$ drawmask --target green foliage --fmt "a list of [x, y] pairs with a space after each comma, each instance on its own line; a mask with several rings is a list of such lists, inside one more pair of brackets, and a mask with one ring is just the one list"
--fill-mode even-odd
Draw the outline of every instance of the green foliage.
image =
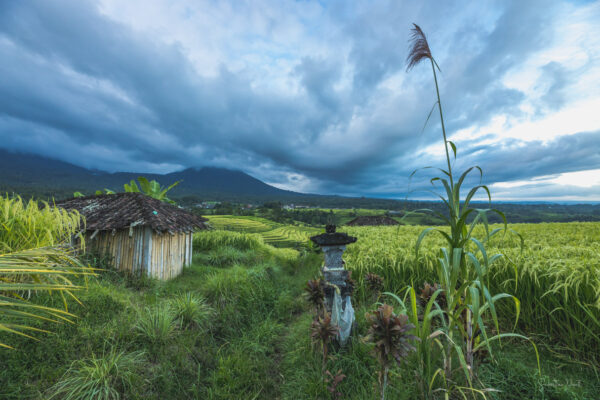
[[153, 345], [160, 345], [165, 343], [175, 335], [176, 325], [175, 315], [170, 307], [160, 305], [152, 308], [147, 307], [139, 316], [138, 320], [134, 327], [134, 329], [138, 336], [144, 341], [146, 341]]
[[[131, 386], [117, 389], [122, 399], [253, 399], [326, 399], [331, 397], [321, 371], [323, 354], [314, 350], [310, 336], [312, 313], [302, 296], [306, 281], [315, 277], [322, 262], [322, 255], [294, 252], [297, 258], [280, 257], [281, 249], [267, 248], [259, 263], [243, 264], [218, 268], [197, 264], [185, 269], [181, 276], [169, 281], [131, 287], [127, 279], [105, 272], [90, 280], [89, 289], [78, 296], [84, 305], [74, 303], [69, 311], [79, 316], [77, 324], [53, 324], [44, 320], [35, 325], [42, 329], [55, 328], [56, 334], [45, 336], [43, 341], [34, 341], [18, 336], [11, 336], [18, 351], [0, 351], [0, 399], [47, 398], [56, 383], [77, 360], [89, 365], [89, 360], [108, 354], [145, 352], [138, 362]], [[497, 399], [529, 398], [539, 400], [552, 398], [595, 399], [600, 389], [597, 378], [589, 366], [573, 363], [542, 350], [542, 377], [537, 373], [537, 364], [530, 349], [508, 339], [493, 348], [497, 363], [481, 360], [479, 377], [485, 385], [501, 389], [500, 393], [487, 393], [488, 398]], [[354, 303], [357, 319], [356, 334], [343, 349], [330, 346], [327, 367], [331, 372], [341, 370], [346, 377], [337, 388], [343, 399], [358, 400], [372, 398], [377, 389], [377, 361], [369, 354], [373, 347], [358, 338], [367, 333], [368, 325], [364, 316], [373, 303]], [[166, 342], [153, 344], [143, 336], [135, 335], [141, 310], [169, 307], [173, 310], [173, 300], [187, 292], [206, 299], [206, 304], [215, 310], [206, 329], [178, 329], [181, 325], [174, 315], [174, 333]], [[413, 351], [400, 366], [392, 364], [386, 398], [412, 400], [423, 396], [416, 376], [417, 356]], [[569, 251], [560, 257], [578, 262], [583, 253], [575, 251], [579, 240], [584, 246], [598, 241], [590, 227], [565, 231], [574, 237], [568, 240], [545, 226], [533, 225], [524, 233], [536, 239], [527, 241], [529, 247], [543, 249], [550, 235], [558, 238]], [[415, 269], [393, 281], [385, 277], [386, 289], [414, 276], [416, 281], [422, 277], [414, 258], [415, 228], [405, 233], [391, 228], [374, 228], [383, 241], [382, 247], [389, 242], [392, 255], [405, 246]], [[55, 307], [62, 300], [43, 291], [36, 298], [38, 304]], [[420, 257], [435, 256], [434, 248], [443, 242], [434, 238], [421, 252]], [[348, 247], [348, 253], [368, 239], [364, 234], [366, 228], [351, 228], [360, 232], [359, 241]], [[511, 245], [518, 254], [519, 239], [507, 237], [501, 246]], [[353, 253], [346, 261], [349, 268], [360, 256]], [[355, 272], [360, 293], [364, 277]], [[423, 315], [422, 302], [416, 300], [418, 314]], [[432, 355], [441, 353], [434, 341]], [[252, 261], [254, 250], [243, 258]], [[379, 246], [374, 235], [370, 246]], [[434, 324], [441, 324], [440, 317], [434, 317]], [[412, 316], [409, 305], [406, 314]], [[422, 342], [416, 342], [417, 352]], [[398, 237], [407, 243], [398, 243]]]
[[[79, 214], [51, 207], [46, 203], [39, 204], [33, 200], [25, 204], [20, 197], [11, 198], [7, 197], [0, 197], [0, 331], [34, 339], [33, 334], [48, 331], [31, 325], [42, 320], [54, 323], [72, 323], [75, 316], [68, 312], [66, 297], [70, 297], [78, 301], [73, 292], [84, 287], [74, 282], [74, 278], [93, 274], [93, 270], [83, 265], [74, 255], [74, 250], [66, 245], [74, 234], [78, 232], [82, 220]], [[41, 306], [30, 301], [31, 296], [40, 291], [51, 291], [60, 295], [63, 302], [63, 308]], [[11, 348], [5, 341], [0, 341], [0, 347]]]
[[240, 233], [221, 231], [200, 232], [195, 234], [193, 240], [193, 248], [195, 252], [201, 252], [218, 249], [224, 246], [232, 247], [241, 250], [258, 250], [264, 247], [265, 243], [259, 235], [252, 235]]
[[196, 293], [190, 292], [186, 292], [180, 293], [172, 299], [170, 305], [173, 311], [173, 313], [182, 328], [197, 328], [204, 327], [214, 312], [211, 306], [207, 302], [205, 298]]
[[161, 186], [156, 180], [148, 181], [148, 179], [143, 176], [138, 177], [139, 187], [134, 180], [131, 180], [129, 184], [124, 184], [124, 188], [125, 192], [143, 193], [148, 196], [171, 204], [175, 204], [175, 202], [167, 197], [167, 193], [173, 188], [178, 185], [182, 181], [177, 181], [167, 187]]
[[[452, 170], [450, 148], [455, 161], [457, 152], [456, 145], [447, 139], [436, 71], [439, 67], [432, 55], [425, 35], [418, 25], [414, 24], [408, 61], [408, 71], [425, 59], [430, 62], [436, 89], [437, 101], [432, 110], [438, 109], [447, 164], [447, 169], [438, 169], [441, 174], [429, 180], [432, 185], [441, 184], [443, 194], [434, 193], [444, 204], [444, 212], [424, 210], [442, 219], [448, 229], [430, 227], [423, 230], [418, 236], [415, 246], [417, 258], [422, 240], [430, 233], [438, 233], [446, 242], [446, 247], [441, 247], [435, 272], [436, 278], [440, 285], [438, 292], [444, 292], [445, 303], [442, 309], [434, 302], [443, 315], [442, 324], [438, 329], [444, 350], [443, 370], [439, 370], [445, 382], [454, 382], [441, 388], [447, 393], [457, 392], [464, 393], [464, 389], [482, 393], [479, 388], [475, 388], [473, 379], [476, 374], [475, 352], [484, 350], [492, 354], [491, 341], [507, 337], [528, 338], [514, 333], [500, 333], [499, 321], [495, 303], [502, 299], [512, 299], [515, 305], [514, 318], [517, 323], [520, 312], [520, 303], [517, 298], [505, 293], [493, 295], [489, 290], [490, 266], [503, 255], [497, 254], [489, 256], [485, 245], [494, 235], [507, 230], [506, 218], [499, 210], [489, 208], [483, 209], [474, 208], [470, 203], [478, 192], [483, 192], [491, 203], [491, 196], [488, 187], [480, 184], [473, 186], [465, 197], [461, 198], [462, 185], [471, 172], [478, 171], [480, 180], [483, 174], [480, 167], [476, 166], [467, 169], [457, 179]], [[504, 226], [489, 232], [488, 217], [491, 212], [503, 218]], [[479, 223], [483, 225], [485, 235], [478, 240], [473, 234]], [[456, 374], [464, 373], [465, 384], [457, 384]], [[410, 288], [411, 299], [416, 298], [414, 289]], [[460, 368], [453, 367], [454, 358], [458, 361]], [[413, 321], [418, 323], [415, 307]], [[421, 360], [421, 364], [427, 364], [430, 360]], [[434, 378], [425, 375], [425, 380]], [[539, 361], [537, 349], [533, 346]]]
[[207, 216], [212, 226], [221, 230], [237, 231], [245, 233], [256, 233], [267, 243], [277, 247], [300, 247], [309, 245], [309, 237], [316, 234], [321, 233], [320, 229], [305, 226], [285, 225], [262, 218], [254, 217], [228, 216]]
[[55, 246], [70, 242], [72, 236], [77, 233], [83, 224], [83, 219], [77, 211], [68, 211], [54, 207], [50, 207], [48, 203], [31, 200], [25, 202], [19, 197], [0, 197], [0, 254], [41, 247]]
[[140, 363], [145, 359], [142, 352], [124, 353], [113, 349], [101, 356], [92, 355], [90, 359], [76, 360], [62, 377], [50, 390], [49, 399], [59, 398], [67, 400], [83, 400], [87, 399], [104, 400], [116, 400], [128, 397], [127, 394], [135, 390], [135, 386], [140, 384], [140, 377], [137, 372]]

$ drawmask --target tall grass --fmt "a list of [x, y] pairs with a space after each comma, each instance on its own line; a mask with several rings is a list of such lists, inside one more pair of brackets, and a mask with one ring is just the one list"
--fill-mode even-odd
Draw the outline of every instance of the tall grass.
[[214, 313], [214, 309], [208, 304], [205, 298], [196, 293], [190, 292], [184, 292], [178, 294], [175, 298], [171, 300], [170, 305], [175, 317], [182, 328], [203, 327]]
[[[32, 333], [47, 331], [31, 326], [31, 320], [54, 322], [71, 322], [73, 315], [68, 312], [67, 297], [78, 301], [73, 292], [83, 287], [72, 279], [80, 276], [86, 276], [94, 272], [85, 266], [75, 257], [73, 248], [67, 245], [74, 234], [78, 232], [83, 221], [78, 213], [49, 207], [47, 203], [39, 204], [32, 200], [26, 203], [19, 197], [0, 197], [0, 331], [33, 338]], [[59, 294], [63, 299], [64, 310], [32, 304], [29, 300], [36, 291], [47, 291]], [[0, 347], [11, 347], [1, 341]]]
[[[422, 241], [430, 234], [437, 234], [445, 240], [444, 246], [440, 247], [434, 269], [435, 280], [440, 286], [419, 316], [414, 286], [409, 288], [403, 294], [410, 297], [410, 305], [396, 297], [401, 306], [412, 311], [410, 318], [417, 332], [421, 336], [420, 319], [430, 332], [423, 332], [425, 337], [437, 336], [443, 353], [443, 364], [436, 368], [424, 368], [423, 363], [428, 362], [431, 349], [429, 345], [416, 353], [427, 357], [419, 359], [420, 371], [427, 374], [420, 378], [427, 383], [428, 395], [441, 390], [448, 396], [469, 391], [473, 394], [485, 393], [474, 385], [477, 365], [475, 358], [477, 351], [486, 351], [492, 354], [491, 342], [504, 337], [526, 337], [513, 333], [500, 333], [498, 314], [495, 303], [504, 299], [512, 299], [517, 309], [509, 314], [518, 320], [519, 312], [519, 300], [506, 293], [494, 294], [488, 288], [490, 267], [500, 258], [501, 254], [489, 255], [485, 247], [490, 238], [507, 228], [505, 215], [496, 209], [481, 209], [473, 207], [471, 200], [479, 193], [485, 194], [491, 204], [491, 196], [488, 187], [479, 183], [473, 186], [463, 198], [460, 194], [466, 179], [473, 173], [478, 172], [480, 180], [483, 174], [479, 166], [468, 168], [459, 176], [453, 172], [452, 166], [457, 154], [457, 146], [448, 139], [445, 127], [443, 111], [437, 76], [439, 66], [434, 58], [424, 33], [415, 23], [412, 32], [407, 71], [424, 61], [431, 66], [436, 92], [436, 101], [427, 120], [436, 108], [439, 112], [441, 130], [447, 165], [443, 168], [436, 168], [439, 174], [429, 181], [439, 192], [431, 192], [443, 202], [444, 212], [422, 210], [445, 221], [446, 229], [431, 227], [424, 229], [418, 236], [414, 247], [417, 257]], [[504, 227], [489, 231], [488, 213], [496, 213], [504, 220]], [[477, 237], [474, 231], [480, 222], [485, 228], [484, 235]], [[444, 299], [443, 304], [436, 302], [436, 297], [442, 295]]]
[[139, 315], [138, 320], [134, 327], [136, 334], [144, 341], [146, 341], [153, 345], [160, 345], [165, 343], [175, 335], [176, 327], [176, 320], [173, 311], [170, 307], [164, 305], [160, 305], [152, 308], [147, 308]]
[[260, 250], [265, 247], [265, 243], [261, 236], [256, 234], [250, 234], [216, 230], [214, 231], [205, 231], [194, 234], [193, 245], [194, 251], [198, 252], [211, 250], [226, 246], [232, 247], [242, 251], [251, 250]]
[[[600, 230], [597, 223], [554, 223], [550, 224], [517, 224], [512, 227], [521, 233], [526, 243], [525, 249], [521, 249], [521, 239], [513, 235], [492, 238], [487, 245], [490, 253], [503, 252], [504, 256], [491, 265], [487, 285], [491, 293], [508, 292], [520, 300], [520, 312], [518, 326], [521, 330], [536, 335], [541, 343], [557, 344], [573, 355], [600, 365], [600, 279]], [[347, 227], [343, 230], [360, 239], [345, 251], [346, 266], [353, 271], [353, 278], [358, 281], [356, 296], [365, 302], [369, 296], [366, 287], [365, 274], [375, 273], [384, 277], [385, 291], [399, 293], [409, 284], [416, 288], [422, 287], [423, 283], [435, 281], [438, 250], [446, 241], [440, 237], [431, 237], [422, 247], [416, 257], [414, 249], [418, 234], [424, 228], [417, 226], [396, 227]], [[506, 327], [511, 328], [515, 322], [502, 317], [506, 313], [513, 314], [515, 304], [498, 302], [497, 306], [498, 314]], [[499, 225], [492, 225], [489, 229], [497, 229]]]
[[39, 202], [32, 200], [24, 201], [19, 197], [7, 197], [0, 197], [0, 254], [8, 253], [24, 249], [54, 246], [70, 242], [73, 235], [77, 233], [83, 224], [83, 219], [77, 211], [68, 211], [55, 207], [51, 207], [45, 202]]
[[140, 378], [137, 372], [139, 365], [144, 359], [143, 353], [139, 352], [130, 353], [118, 352], [114, 349], [101, 356], [94, 355], [90, 358], [75, 361], [59, 381], [50, 389], [48, 399], [83, 400], [93, 399], [98, 400], [118, 400], [122, 398], [128, 398], [127, 394], [134, 389], [135, 385], [140, 383]]

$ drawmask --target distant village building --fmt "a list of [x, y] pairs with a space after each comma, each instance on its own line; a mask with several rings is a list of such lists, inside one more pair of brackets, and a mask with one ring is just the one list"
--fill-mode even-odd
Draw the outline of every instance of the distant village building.
[[76, 210], [86, 218], [85, 239], [86, 251], [94, 251], [111, 255], [115, 268], [139, 276], [143, 275], [164, 280], [173, 278], [181, 274], [183, 267], [191, 264], [193, 235], [193, 231], [207, 229], [206, 219], [190, 213], [182, 209], [140, 193], [119, 193], [108, 195], [99, 195], [75, 198], [56, 203], [56, 206], [69, 210]]
[[217, 206], [221, 204], [220, 202], [212, 201], [206, 201], [208, 202], [203, 202], [197, 205], [198, 206], [201, 208], [208, 209], [213, 209], [217, 207]]
[[383, 215], [381, 216], [360, 216], [348, 222], [346, 225], [351, 226], [369, 226], [392, 225], [398, 225], [399, 222], [388, 216]]
[[304, 205], [287, 204], [283, 206], [283, 209], [289, 210], [298, 209], [307, 209], [311, 207]]

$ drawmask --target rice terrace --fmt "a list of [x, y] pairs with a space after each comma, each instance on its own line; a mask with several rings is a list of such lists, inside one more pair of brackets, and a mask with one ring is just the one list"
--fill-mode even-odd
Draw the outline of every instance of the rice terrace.
[[0, 400], [33, 399], [294, 399], [384, 399], [600, 400], [600, 108], [600, 3], [591, 1], [471, 2], [266, 1], [262, 2], [54, 0], [0, 3], [0, 255]]

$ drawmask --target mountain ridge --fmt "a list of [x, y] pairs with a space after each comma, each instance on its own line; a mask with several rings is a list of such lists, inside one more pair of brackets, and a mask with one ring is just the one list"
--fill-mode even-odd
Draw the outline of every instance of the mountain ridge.
[[150, 180], [155, 179], [164, 186], [179, 180], [183, 181], [171, 192], [176, 196], [196, 196], [200, 197], [231, 196], [267, 196], [280, 198], [293, 197], [316, 196], [277, 188], [261, 181], [242, 171], [209, 166], [203, 167], [193, 167], [178, 171], [164, 174], [127, 172], [109, 172], [96, 169], [88, 169], [71, 163], [48, 157], [28, 153], [16, 152], [0, 149], [0, 187], [1, 191], [12, 190], [19, 193], [26, 189], [37, 189], [44, 188], [44, 192], [56, 197], [78, 191], [88, 194], [106, 188], [116, 191], [122, 191], [124, 184], [142, 175]]

